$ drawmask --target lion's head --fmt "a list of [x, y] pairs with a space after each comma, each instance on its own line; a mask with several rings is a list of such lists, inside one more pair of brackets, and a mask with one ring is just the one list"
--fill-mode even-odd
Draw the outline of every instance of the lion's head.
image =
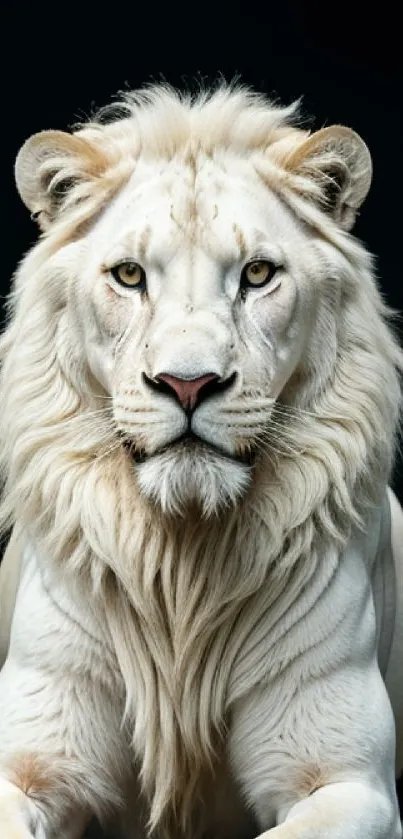
[[208, 513], [241, 497], [253, 479], [253, 463], [281, 447], [275, 410], [277, 400], [312, 410], [313, 400], [331, 384], [346, 335], [342, 321], [355, 296], [362, 294], [355, 264], [359, 251], [345, 234], [370, 186], [371, 160], [365, 144], [353, 131], [336, 125], [313, 134], [288, 126], [294, 110], [276, 108], [243, 91], [223, 91], [192, 105], [164, 89], [127, 97], [126, 113], [110, 124], [92, 124], [73, 135], [45, 131], [26, 142], [15, 165], [19, 190], [30, 210], [38, 215], [51, 251], [45, 261], [47, 282], [36, 294], [52, 295], [59, 323], [58, 336], [61, 368], [70, 381], [80, 368], [84, 401], [92, 392], [100, 408], [109, 399], [116, 435], [125, 446], [142, 493], [162, 504], [164, 510], [179, 509], [194, 501]]
[[[238, 637], [230, 644], [226, 627], [243, 608], [243, 634], [275, 595], [276, 586], [261, 587], [272, 567], [279, 580], [302, 556], [312, 573], [319, 539], [343, 540], [379, 497], [391, 471], [400, 395], [398, 374], [403, 358], [387, 322], [389, 312], [374, 283], [370, 257], [349, 231], [370, 185], [371, 161], [365, 144], [352, 130], [335, 125], [311, 134], [295, 125], [295, 107], [280, 108], [242, 89], [223, 88], [194, 101], [159, 87], [131, 95], [73, 134], [47, 130], [28, 140], [19, 153], [15, 171], [21, 196], [42, 227], [43, 236], [20, 265], [10, 300], [10, 321], [2, 341], [1, 428], [5, 520], [25, 525], [63, 567], [89, 569], [95, 592], [111, 568], [130, 595], [108, 618], [130, 698], [144, 709], [164, 704], [164, 720], [176, 695], [176, 710], [160, 744], [156, 723], [152, 747], [143, 729], [135, 728], [136, 749], [143, 754], [143, 778], [153, 797], [153, 819], [157, 822], [177, 781], [167, 767], [175, 753], [177, 768], [209, 748], [199, 737], [218, 721], [223, 707], [246, 680], [234, 676], [228, 689], [228, 675], [239, 648]], [[127, 601], [142, 618], [127, 624], [141, 636], [142, 661], [129, 656], [122, 628]], [[215, 656], [215, 714], [211, 710], [213, 688], [196, 662]], [[184, 693], [192, 691], [210, 698], [191, 707]], [[183, 707], [187, 722], [178, 736], [178, 707]]]

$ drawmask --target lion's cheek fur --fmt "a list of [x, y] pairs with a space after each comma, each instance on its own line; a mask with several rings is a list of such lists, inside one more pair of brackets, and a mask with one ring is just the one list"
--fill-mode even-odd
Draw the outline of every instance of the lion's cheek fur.
[[272, 293], [261, 296], [250, 302], [248, 314], [252, 328], [257, 334], [264, 347], [262, 354], [266, 359], [266, 369], [264, 373], [270, 395], [273, 399], [277, 398], [289, 380], [300, 361], [306, 341], [307, 331], [307, 322], [312, 316], [309, 311], [311, 306], [310, 295], [301, 293], [294, 282], [288, 276], [286, 291], [279, 297], [281, 278], [278, 286]]

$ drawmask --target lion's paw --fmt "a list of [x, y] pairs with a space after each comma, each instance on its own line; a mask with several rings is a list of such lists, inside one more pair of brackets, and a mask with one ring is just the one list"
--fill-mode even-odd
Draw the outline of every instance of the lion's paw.
[[13, 784], [3, 778], [0, 778], [0, 839], [46, 839], [45, 833], [33, 811], [33, 806], [21, 790]]

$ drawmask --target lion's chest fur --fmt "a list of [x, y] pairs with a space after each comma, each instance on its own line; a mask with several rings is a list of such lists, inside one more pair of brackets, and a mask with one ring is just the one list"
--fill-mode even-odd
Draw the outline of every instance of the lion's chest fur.
[[242, 607], [245, 582], [235, 540], [235, 529], [233, 520], [226, 539], [217, 524], [202, 532], [195, 523], [168, 531], [164, 528], [146, 530], [129, 576], [126, 565], [122, 575], [123, 585], [116, 585], [116, 577], [111, 578], [106, 620], [125, 687], [128, 713], [132, 728], [132, 745], [136, 759], [140, 761], [143, 787], [151, 806], [151, 821], [156, 824], [173, 807], [181, 814], [183, 827], [195, 801], [203, 795], [217, 766], [217, 754], [222, 756], [225, 738], [227, 690], [232, 661], [236, 654], [236, 647], [231, 640], [235, 621]]
[[[261, 635], [263, 615], [270, 616], [266, 622], [268, 636], [279, 615], [294, 602], [302, 585], [301, 574], [306, 578], [315, 568], [294, 568], [292, 585], [288, 585], [288, 573], [267, 572], [268, 539], [265, 528], [250, 514], [247, 531], [239, 515], [226, 522], [213, 522], [209, 529], [194, 522], [167, 532], [166, 528], [146, 530], [139, 552], [128, 574], [128, 564], [121, 571], [122, 586], [112, 577], [105, 618], [124, 683], [135, 759], [140, 762], [143, 788], [151, 807], [151, 823], [156, 825], [174, 809], [185, 830], [188, 818], [197, 814], [194, 803], [209, 796], [213, 779], [225, 760], [230, 702], [253, 685], [254, 675], [267, 665], [264, 643], [255, 644], [255, 629]], [[248, 648], [253, 649], [251, 660]]]
[[[147, 542], [142, 558], [141, 573], [136, 591], [116, 591], [116, 602], [109, 615], [109, 627], [128, 695], [135, 755], [140, 759], [144, 790], [150, 802], [152, 824], [158, 824], [174, 808], [184, 829], [219, 765], [224, 761], [230, 708], [257, 683], [279, 678], [287, 670], [287, 680], [297, 684], [300, 677], [298, 659], [305, 646], [310, 656], [311, 637], [321, 636], [324, 611], [334, 640], [328, 645], [326, 667], [331, 668], [338, 655], [338, 626], [342, 616], [348, 622], [360, 609], [353, 599], [365, 597], [363, 571], [348, 549], [341, 559], [338, 548], [325, 551], [311, 548], [310, 556], [300, 556], [289, 570], [276, 575], [275, 567], [258, 578], [259, 559], [262, 548], [258, 538], [268, 538], [257, 526], [247, 531], [250, 567], [248, 588], [245, 548], [234, 529], [226, 539], [217, 531], [198, 539], [196, 529], [189, 538], [185, 530], [178, 538], [164, 537], [157, 552], [154, 534], [153, 550]], [[349, 585], [352, 572], [350, 567], [356, 566], [357, 584]], [[295, 635], [293, 627], [303, 616], [303, 628]], [[316, 652], [312, 661], [312, 674], [318, 666]], [[305, 656], [304, 667], [310, 667]]]

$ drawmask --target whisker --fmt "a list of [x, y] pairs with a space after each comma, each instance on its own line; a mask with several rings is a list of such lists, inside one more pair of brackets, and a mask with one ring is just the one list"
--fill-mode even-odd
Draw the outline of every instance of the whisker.
[[277, 402], [274, 407], [274, 412], [288, 414], [294, 417], [305, 416], [320, 419], [334, 421], [346, 421], [346, 416], [339, 414], [335, 414], [330, 412], [316, 411], [310, 411], [301, 407], [282, 404]]
[[286, 455], [296, 457], [303, 453], [299, 450], [294, 450], [293, 448], [284, 446], [283, 448], [272, 441], [266, 440], [260, 440], [260, 447], [267, 453], [273, 452], [280, 457], [284, 457]]
[[278, 465], [278, 461], [282, 454], [282, 453], [278, 451], [273, 447], [268, 447], [265, 443], [261, 441], [257, 441], [256, 446], [258, 452], [263, 452], [265, 456], [269, 461], [271, 465], [276, 466]]
[[304, 448], [297, 448], [286, 438], [277, 436], [273, 439], [271, 433], [271, 429], [265, 429], [256, 437], [261, 444], [269, 444], [271, 449], [276, 449], [279, 454], [285, 454], [283, 453], [291, 454], [295, 456], [302, 454]]
[[95, 460], [98, 462], [103, 459], [111, 455], [111, 454], [122, 446], [122, 440], [115, 440], [113, 444], [106, 448], [106, 450], [101, 452], [100, 454], [96, 456]]
[[102, 417], [112, 423], [114, 420], [113, 416], [108, 408], [100, 409], [97, 410], [78, 413], [61, 420], [58, 424], [63, 425], [72, 424], [70, 423], [84, 424], [87, 422], [91, 422], [95, 419], [98, 419]]

